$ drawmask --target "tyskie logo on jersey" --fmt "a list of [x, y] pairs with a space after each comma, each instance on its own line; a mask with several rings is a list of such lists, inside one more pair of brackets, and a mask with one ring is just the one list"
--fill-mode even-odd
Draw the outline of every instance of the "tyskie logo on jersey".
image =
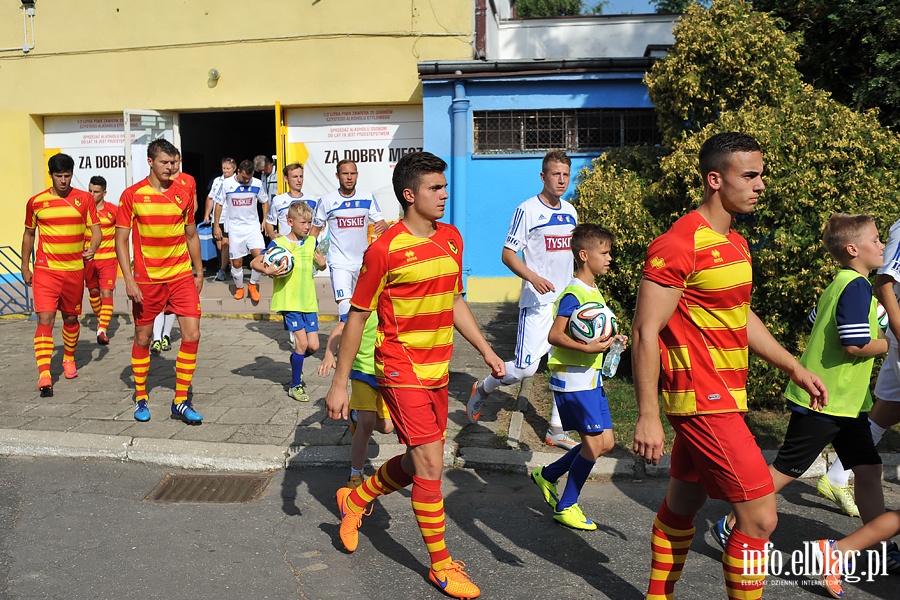
[[253, 202], [253, 198], [232, 198], [231, 200], [232, 206], [238, 207], [241, 206], [250, 206]]
[[366, 216], [360, 216], [356, 217], [337, 217], [337, 226], [340, 228], [360, 228], [365, 227], [366, 223]]
[[546, 235], [545, 238], [545, 247], [547, 252], [564, 251], [571, 251], [571, 235], [561, 236]]

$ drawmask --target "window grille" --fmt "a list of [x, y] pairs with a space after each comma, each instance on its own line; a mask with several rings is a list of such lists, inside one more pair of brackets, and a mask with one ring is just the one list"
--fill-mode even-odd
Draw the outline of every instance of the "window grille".
[[657, 145], [661, 143], [655, 109], [548, 109], [542, 110], [474, 111], [474, 154], [541, 153], [551, 149], [564, 149], [569, 152], [600, 152], [624, 146]]

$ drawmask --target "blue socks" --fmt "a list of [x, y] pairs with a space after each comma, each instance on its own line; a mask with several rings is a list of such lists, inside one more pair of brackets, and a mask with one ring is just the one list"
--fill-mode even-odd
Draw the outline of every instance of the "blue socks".
[[572, 505], [577, 503], [580, 492], [590, 473], [595, 463], [584, 458], [577, 453], [569, 466], [567, 483], [557, 505], [556, 510], [559, 512]]
[[302, 376], [303, 364], [305, 359], [305, 355], [292, 352], [290, 361], [292, 374], [291, 387], [294, 387], [302, 384]]
[[581, 443], [570, 450], [562, 457], [550, 465], [543, 467], [542, 473], [542, 477], [550, 483], [554, 483], [560, 479], [565, 473], [569, 471], [573, 461], [580, 451]]

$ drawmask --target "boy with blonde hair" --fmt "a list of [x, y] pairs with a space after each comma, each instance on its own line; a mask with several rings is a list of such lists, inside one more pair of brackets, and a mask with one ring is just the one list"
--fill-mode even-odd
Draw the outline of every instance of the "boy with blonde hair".
[[[309, 235], [313, 216], [312, 210], [306, 203], [298, 202], [289, 206], [287, 217], [290, 232], [271, 241], [265, 251], [251, 260], [250, 267], [258, 272], [275, 277], [270, 309], [283, 315], [285, 330], [292, 332], [294, 342], [290, 360], [292, 376], [288, 394], [297, 401], [308, 402], [310, 398], [304, 389], [302, 371], [305, 358], [315, 353], [319, 349], [317, 307], [317, 301], [313, 278], [314, 273], [313, 266], [318, 270], [325, 269], [325, 258], [317, 249], [316, 239]], [[274, 247], [282, 247], [292, 254], [294, 259], [294, 268], [285, 275], [287, 266], [284, 261], [274, 264], [267, 264], [264, 259], [267, 252]]]

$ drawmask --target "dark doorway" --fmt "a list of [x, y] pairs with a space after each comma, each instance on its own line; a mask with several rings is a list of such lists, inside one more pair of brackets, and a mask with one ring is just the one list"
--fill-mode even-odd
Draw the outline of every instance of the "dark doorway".
[[194, 113], [180, 113], [179, 120], [184, 172], [193, 175], [197, 182], [199, 203], [202, 208], [211, 180], [221, 174], [221, 158], [232, 157], [239, 163], [245, 159], [252, 159], [259, 154], [271, 156], [276, 153], [275, 110], [240, 110]]

